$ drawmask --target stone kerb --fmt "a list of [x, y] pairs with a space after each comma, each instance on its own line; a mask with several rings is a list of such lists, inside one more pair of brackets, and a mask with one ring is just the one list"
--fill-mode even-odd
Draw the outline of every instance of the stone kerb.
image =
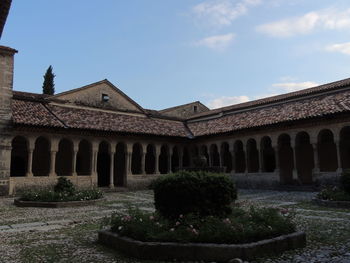
[[107, 230], [103, 230], [98, 232], [98, 238], [99, 242], [109, 247], [116, 249], [129, 256], [140, 259], [155, 260], [166, 260], [170, 261], [175, 260], [215, 262], [226, 262], [234, 258], [240, 258], [244, 260], [249, 260], [258, 257], [267, 255], [276, 254], [292, 249], [301, 248], [306, 246], [306, 236], [304, 232], [298, 232], [252, 243], [244, 244], [221, 244], [183, 243], [161, 242], [144, 242], [125, 237], [121, 237], [117, 234]]
[[105, 198], [101, 198], [99, 199], [87, 200], [81, 201], [77, 201], [57, 202], [50, 202], [30, 201], [24, 201], [17, 199], [14, 200], [14, 205], [18, 206], [19, 207], [35, 207], [52, 208], [56, 208], [75, 207], [93, 205], [104, 200], [105, 200]]
[[315, 204], [326, 207], [339, 208], [350, 208], [350, 201], [336, 201], [324, 200], [317, 198], [313, 198], [312, 201]]

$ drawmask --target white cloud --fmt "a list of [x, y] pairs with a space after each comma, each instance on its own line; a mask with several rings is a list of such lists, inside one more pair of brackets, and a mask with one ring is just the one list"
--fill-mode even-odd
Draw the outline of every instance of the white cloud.
[[348, 55], [350, 55], [350, 42], [346, 42], [348, 43], [343, 43], [330, 45], [326, 47], [326, 50], [332, 52], [338, 52]]
[[230, 25], [235, 19], [247, 13], [249, 7], [258, 6], [263, 0], [243, 0], [239, 1], [229, 0], [209, 0], [201, 3], [193, 7], [193, 12], [197, 18], [201, 19], [206, 22], [208, 22], [216, 26], [226, 26]]
[[230, 33], [229, 34], [219, 35], [212, 36], [204, 38], [193, 43], [196, 46], [203, 46], [211, 49], [218, 50], [223, 50], [227, 48], [233, 41], [236, 34]]
[[247, 96], [235, 96], [231, 97], [227, 96], [223, 96], [219, 98], [217, 98], [212, 100], [207, 103], [208, 107], [212, 109], [218, 108], [235, 104], [237, 104], [249, 101], [251, 99]]
[[273, 37], [291, 37], [297, 35], [308, 34], [316, 30], [346, 30], [350, 29], [350, 9], [343, 10], [329, 9], [322, 10], [310, 12], [298, 17], [289, 18], [282, 20], [274, 22], [261, 25], [256, 28], [259, 32], [269, 35]]
[[292, 82], [278, 83], [272, 84], [273, 89], [274, 87], [275, 94], [278, 93], [283, 93], [296, 91], [308, 88], [314, 87], [319, 85], [318, 83], [310, 81], [305, 81], [307, 82]]

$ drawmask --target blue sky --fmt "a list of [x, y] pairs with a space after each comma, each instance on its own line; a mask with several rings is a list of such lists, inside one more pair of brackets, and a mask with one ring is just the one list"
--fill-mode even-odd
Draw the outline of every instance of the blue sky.
[[14, 0], [0, 43], [20, 50], [16, 56], [14, 89], [18, 90], [41, 93], [43, 75], [49, 65], [54, 66], [56, 93], [76, 88], [107, 78], [144, 108], [160, 109], [199, 100], [212, 108], [292, 91], [350, 77], [350, 0], [127, 0], [73, 0]]

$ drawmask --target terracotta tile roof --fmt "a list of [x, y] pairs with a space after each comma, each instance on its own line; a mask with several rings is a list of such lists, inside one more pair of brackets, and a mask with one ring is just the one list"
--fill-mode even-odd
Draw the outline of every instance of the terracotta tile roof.
[[77, 108], [65, 107], [54, 105], [48, 105], [47, 107], [62, 121], [70, 128], [83, 129], [117, 132], [125, 133], [144, 134], [170, 136], [187, 137], [189, 134], [183, 122], [162, 119], [115, 113], [113, 112]]
[[51, 114], [43, 104], [38, 102], [20, 100], [14, 99], [12, 103], [13, 124], [28, 125], [35, 126], [54, 127], [63, 128], [65, 127], [55, 116]]
[[350, 86], [350, 78], [341, 80], [310, 88], [288, 93], [270, 97], [264, 98], [257, 100], [247, 102], [228, 106], [208, 111], [209, 112], [203, 112], [190, 117], [189, 120], [200, 118], [204, 116], [208, 116], [218, 114], [222, 112], [233, 111], [264, 105], [277, 102], [287, 101], [293, 99], [300, 98], [304, 96], [312, 95], [338, 89], [342, 87]]
[[209, 120], [197, 121], [189, 122], [188, 125], [194, 136], [201, 136], [236, 131], [244, 129], [260, 127], [280, 123], [318, 117], [344, 112], [350, 112], [350, 90], [337, 93], [292, 101], [264, 107], [256, 109], [247, 110], [239, 112], [233, 113]]

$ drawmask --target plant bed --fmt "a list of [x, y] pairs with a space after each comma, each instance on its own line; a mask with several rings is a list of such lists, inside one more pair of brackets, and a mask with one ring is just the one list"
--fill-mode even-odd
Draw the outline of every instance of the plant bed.
[[272, 238], [250, 243], [240, 244], [186, 243], [162, 242], [145, 242], [136, 240], [126, 237], [121, 237], [116, 233], [109, 231], [103, 230], [98, 232], [98, 239], [100, 243], [117, 250], [129, 256], [140, 259], [155, 260], [166, 260], [171, 261], [176, 259], [185, 261], [226, 262], [234, 258], [240, 258], [244, 260], [250, 260], [258, 257], [281, 253], [287, 250], [306, 247], [306, 236], [304, 232], [297, 232]]
[[324, 200], [317, 198], [313, 198], [312, 201], [315, 204], [322, 206], [336, 208], [350, 208], [350, 201], [342, 201], [328, 200]]
[[101, 201], [103, 197], [103, 193], [99, 190], [94, 188], [88, 189], [76, 189], [72, 183], [68, 179], [61, 177], [53, 188], [35, 189], [26, 190], [21, 194], [20, 198], [14, 200], [14, 204], [17, 206], [26, 207], [34, 206], [35, 207], [49, 207], [56, 208], [61, 207], [82, 206], [92, 204], [98, 201]]
[[35, 201], [25, 201], [18, 199], [14, 199], [14, 204], [19, 207], [36, 207], [55, 208], [74, 207], [85, 206], [94, 204], [101, 201], [105, 200], [104, 198], [100, 198], [100, 199], [89, 200], [79, 201], [55, 202], [51, 202]]

